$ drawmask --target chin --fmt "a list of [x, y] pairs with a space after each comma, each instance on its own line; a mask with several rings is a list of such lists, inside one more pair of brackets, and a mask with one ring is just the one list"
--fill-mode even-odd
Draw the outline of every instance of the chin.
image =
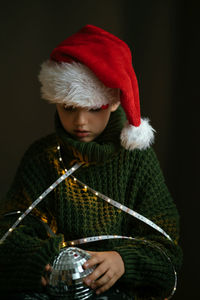
[[75, 137], [75, 139], [81, 142], [86, 142], [84, 143], [90, 142], [94, 139], [90, 138], [83, 138], [85, 137], [81, 138]]

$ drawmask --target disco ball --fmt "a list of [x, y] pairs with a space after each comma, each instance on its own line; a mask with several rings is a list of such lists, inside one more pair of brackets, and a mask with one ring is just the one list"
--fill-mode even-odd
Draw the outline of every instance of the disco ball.
[[53, 263], [52, 270], [50, 277], [49, 286], [49, 293], [56, 298], [58, 297], [62, 299], [86, 299], [90, 298], [93, 294], [93, 290], [83, 284], [83, 278], [87, 276], [92, 273], [95, 267], [87, 269], [83, 269], [83, 264], [92, 256], [83, 250], [75, 247], [71, 247], [62, 249], [55, 259]]

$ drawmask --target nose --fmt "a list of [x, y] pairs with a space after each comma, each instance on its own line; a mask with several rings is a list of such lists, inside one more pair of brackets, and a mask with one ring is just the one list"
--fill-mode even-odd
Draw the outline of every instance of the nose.
[[84, 126], [88, 123], [87, 116], [87, 111], [83, 110], [80, 110], [76, 112], [74, 118], [74, 124], [77, 126], [83, 127]]

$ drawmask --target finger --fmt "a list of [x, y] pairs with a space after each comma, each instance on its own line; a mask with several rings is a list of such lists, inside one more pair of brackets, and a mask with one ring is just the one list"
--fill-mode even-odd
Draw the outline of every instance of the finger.
[[97, 287], [102, 287], [102, 286], [107, 284], [109, 282], [113, 280], [114, 280], [114, 273], [113, 275], [112, 271], [108, 270], [110, 271], [108, 271], [101, 277], [91, 284], [91, 288], [94, 289], [99, 288]]
[[105, 258], [101, 255], [98, 254], [100, 253], [95, 253], [88, 261], [84, 263], [83, 267], [86, 269], [90, 268], [96, 265], [101, 263], [104, 259]]
[[46, 286], [47, 285], [47, 281], [46, 280], [42, 275], [41, 280], [42, 286]]
[[104, 262], [97, 266], [95, 270], [88, 276], [84, 279], [84, 282], [89, 286], [91, 286], [91, 284], [104, 274], [108, 271], [108, 267], [106, 263], [107, 262]]
[[52, 271], [52, 266], [49, 264], [48, 263], [45, 267], [45, 271], [50, 272], [48, 271]]
[[50, 275], [52, 271], [52, 268], [50, 264], [49, 264], [45, 266], [45, 268], [42, 278], [42, 285], [47, 286], [45, 285], [49, 284]]
[[87, 250], [86, 252], [92, 255], [95, 255], [93, 254], [99, 253], [94, 251], [89, 251]]
[[115, 284], [116, 280], [117, 279], [112, 278], [111, 280], [96, 290], [96, 293], [97, 295], [102, 293], [108, 290], [109, 289]]

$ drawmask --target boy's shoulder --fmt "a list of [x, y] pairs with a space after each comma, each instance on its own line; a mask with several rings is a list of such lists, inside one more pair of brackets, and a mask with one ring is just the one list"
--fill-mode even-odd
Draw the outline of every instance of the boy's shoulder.
[[153, 147], [151, 146], [145, 149], [137, 149], [131, 150], [123, 149], [126, 154], [127, 152], [129, 156], [134, 158], [135, 159], [143, 159], [141, 160], [146, 159], [157, 158], [157, 157], [156, 153]]
[[36, 158], [36, 157], [53, 150], [57, 145], [57, 137], [55, 133], [54, 133], [47, 135], [36, 140], [31, 143], [25, 152], [23, 157], [24, 159], [32, 157]]
[[160, 168], [160, 164], [159, 159], [156, 153], [156, 152], [152, 146], [149, 147], [141, 150], [142, 149], [136, 149], [129, 151], [130, 150], [125, 150], [126, 156], [131, 165], [136, 166], [136, 165], [141, 168], [143, 169], [156, 168]]

